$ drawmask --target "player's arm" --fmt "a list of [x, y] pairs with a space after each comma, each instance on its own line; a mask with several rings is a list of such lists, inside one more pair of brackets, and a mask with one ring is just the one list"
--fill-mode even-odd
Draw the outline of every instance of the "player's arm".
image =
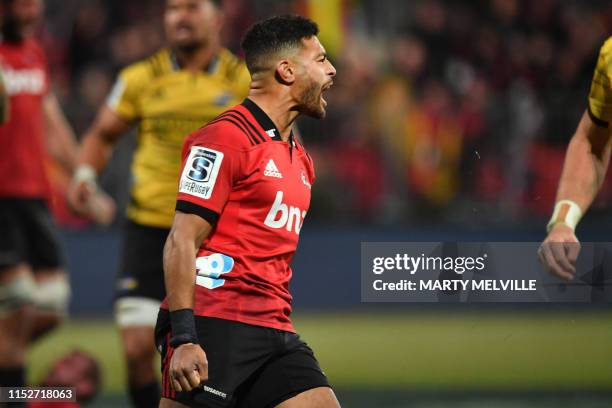
[[542, 261], [552, 273], [561, 278], [570, 280], [575, 272], [575, 264], [580, 248], [578, 241], [574, 233], [575, 228], [582, 215], [587, 211], [601, 188], [609, 165], [611, 149], [611, 136], [609, 126], [585, 112], [580, 121], [578, 127], [569, 144], [557, 194], [557, 200], [554, 211], [548, 226], [549, 233], [540, 250], [540, 257]]
[[85, 133], [82, 140], [79, 152], [78, 161], [78, 166], [88, 166], [97, 174], [101, 173], [106, 166], [110, 158], [115, 144], [131, 129], [131, 123], [123, 118], [106, 105], [100, 108], [93, 124]]
[[96, 179], [107, 164], [115, 145], [121, 137], [127, 133], [131, 126], [130, 122], [124, 119], [104, 104], [98, 112], [96, 118], [91, 126], [84, 135], [78, 152], [76, 168], [73, 174], [73, 179], [68, 191], [68, 202], [76, 212], [89, 217], [102, 224], [109, 224], [115, 216], [115, 205], [110, 197], [98, 189]]
[[73, 172], [76, 164], [77, 150], [77, 144], [74, 134], [63, 113], [56, 96], [50, 92], [44, 97], [43, 104], [43, 109], [46, 127], [47, 145], [50, 153], [63, 167], [69, 174]]
[[197, 215], [176, 211], [172, 227], [165, 244], [163, 260], [164, 266], [164, 276], [168, 303], [170, 311], [185, 309], [193, 310], [195, 279], [195, 262], [197, 250], [213, 228], [209, 222]]
[[190, 391], [208, 378], [207, 359], [198, 342], [193, 313], [196, 269], [195, 265], [196, 253], [205, 238], [210, 234], [212, 227], [209, 222], [197, 215], [177, 211], [174, 219], [173, 224], [165, 245], [163, 259], [165, 284], [171, 319], [172, 331], [171, 346], [176, 348], [170, 364], [170, 375], [173, 387], [176, 391]]
[[142, 65], [136, 64], [121, 71], [105, 103], [99, 110], [93, 123], [83, 136], [78, 156], [77, 169], [74, 174], [68, 198], [73, 209], [82, 214], [95, 217], [97, 211], [92, 211], [91, 204], [91, 198], [97, 196], [91, 193], [98, 191], [97, 187], [96, 178], [106, 166], [112, 153], [114, 146], [131, 127], [132, 123], [140, 117], [140, 97], [149, 80], [148, 71], [142, 69]]
[[576, 270], [574, 266], [580, 250], [580, 245], [575, 235], [574, 230], [582, 215], [589, 208], [602, 185], [610, 159], [610, 122], [612, 118], [612, 76], [610, 71], [612, 52], [612, 36], [601, 47], [591, 83], [587, 111], [583, 114], [576, 131], [570, 141], [567, 151], [563, 170], [557, 193], [557, 201], [550, 221], [547, 226], [548, 234], [539, 251], [540, 260], [553, 274], [567, 280], [571, 279]]
[[[564, 200], [569, 200], [576, 204], [582, 215], [589, 208], [601, 188], [609, 165], [611, 148], [610, 142], [611, 138], [610, 129], [607, 125], [596, 124], [586, 111], [582, 117], [577, 129], [568, 146], [563, 170], [557, 194], [557, 202]], [[559, 225], [564, 226], [575, 227], [570, 219], [558, 216], [551, 220], [551, 228]]]
[[228, 200], [236, 181], [242, 176], [241, 165], [241, 152], [235, 149], [241, 140], [244, 144], [247, 138], [241, 132], [233, 137], [232, 132], [237, 133], [236, 127], [217, 123], [206, 127], [187, 138], [183, 148], [183, 168], [180, 176], [175, 217], [164, 250], [164, 275], [167, 298], [170, 314], [172, 334], [170, 345], [175, 349], [170, 362], [170, 375], [173, 388], [177, 391], [188, 391], [199, 385], [208, 375], [206, 357], [198, 341], [193, 313], [196, 278], [196, 258], [198, 249], [211, 232], [217, 222]]

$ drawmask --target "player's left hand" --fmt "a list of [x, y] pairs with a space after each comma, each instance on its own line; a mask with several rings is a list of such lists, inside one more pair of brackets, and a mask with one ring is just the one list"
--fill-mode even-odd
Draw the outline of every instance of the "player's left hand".
[[171, 358], [169, 370], [169, 375], [173, 389], [177, 392], [188, 392], [198, 387], [204, 381], [208, 379], [208, 363], [203, 348], [198, 344], [188, 343], [181, 345], [175, 349], [174, 353]]
[[557, 224], [552, 229], [538, 250], [538, 254], [540, 261], [550, 273], [560, 278], [568, 281], [572, 279], [576, 271], [575, 264], [581, 248], [580, 244], [572, 229], [564, 224]]

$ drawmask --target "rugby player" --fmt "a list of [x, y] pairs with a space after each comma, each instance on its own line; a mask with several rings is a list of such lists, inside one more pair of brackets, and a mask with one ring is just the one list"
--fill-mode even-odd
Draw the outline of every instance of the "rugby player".
[[161, 307], [156, 330], [156, 341], [162, 353], [162, 407], [202, 406], [207, 407], [340, 407], [310, 347], [296, 334], [291, 321], [290, 264], [298, 242], [298, 236], [309, 205], [314, 173], [312, 160], [292, 131], [293, 122], [301, 114], [323, 119], [326, 113], [323, 93], [331, 86], [336, 73], [317, 37], [318, 29], [314, 22], [300, 16], [281, 16], [256, 23], [246, 34], [242, 43], [252, 80], [248, 98], [187, 138], [183, 147], [183, 163], [173, 225], [164, 249], [164, 268], [167, 297]]
[[69, 284], [64, 269], [64, 262], [56, 229], [49, 210], [50, 188], [45, 169], [49, 146], [51, 155], [68, 171], [72, 173], [76, 159], [76, 143], [72, 132], [50, 87], [47, 63], [42, 47], [34, 37], [36, 28], [43, 15], [43, 0], [1, 0], [3, 10], [0, 46], [0, 62], [5, 83], [1, 90], [8, 96], [8, 104], [3, 104], [2, 111], [9, 113], [6, 121], [0, 128], [0, 386], [24, 386], [24, 361], [27, 344], [56, 326], [66, 314], [69, 295]]
[[605, 42], [600, 51], [591, 86], [587, 107], [569, 144], [557, 194], [557, 200], [552, 217], [547, 227], [548, 234], [540, 248], [539, 255], [541, 261], [551, 273], [565, 280], [571, 280], [575, 273], [575, 265], [580, 249], [580, 245], [574, 231], [582, 215], [586, 212], [602, 186], [609, 165], [611, 148], [610, 122], [612, 118], [612, 37]]
[[131, 201], [127, 209], [127, 224], [124, 229], [120, 269], [117, 281], [115, 308], [116, 321], [120, 329], [124, 353], [127, 365], [129, 393], [134, 407], [158, 406], [161, 391], [154, 370], [155, 348], [153, 334], [159, 306], [165, 295], [163, 277], [163, 246], [172, 223], [181, 161], [181, 146], [186, 136], [244, 98], [248, 91], [249, 75], [244, 63], [220, 45], [220, 32], [222, 25], [221, 1], [208, 0], [166, 0], [164, 22], [168, 46], [150, 57], [127, 67], [121, 71], [106, 104], [99, 111], [94, 123], [84, 136], [79, 154], [79, 163], [69, 194], [69, 201], [78, 212], [86, 209], [91, 190], [95, 190], [95, 179], [106, 165], [114, 145], [134, 126], [138, 126], [138, 143], [132, 165]]

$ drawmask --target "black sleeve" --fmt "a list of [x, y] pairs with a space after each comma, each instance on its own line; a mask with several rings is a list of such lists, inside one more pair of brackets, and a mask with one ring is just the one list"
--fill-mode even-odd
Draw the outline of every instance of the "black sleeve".
[[195, 204], [188, 201], [181, 200], [177, 200], [176, 209], [178, 211], [185, 213], [197, 215], [207, 221], [213, 226], [216, 224], [219, 218], [219, 214], [209, 209]]

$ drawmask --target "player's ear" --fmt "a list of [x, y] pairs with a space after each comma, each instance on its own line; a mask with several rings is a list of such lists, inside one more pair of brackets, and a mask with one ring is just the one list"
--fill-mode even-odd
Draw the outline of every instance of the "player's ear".
[[287, 85], [291, 85], [295, 80], [295, 65], [291, 63], [291, 61], [287, 59], [282, 59], [277, 62], [275, 69], [275, 76], [279, 82]]
[[214, 31], [217, 32], [221, 30], [225, 22], [225, 14], [220, 4], [216, 4], [213, 0], [208, 0], [206, 6], [210, 9], [208, 14], [210, 17], [209, 23], [213, 26], [209, 27]]
[[217, 10], [215, 14], [213, 19], [214, 29], [218, 33], [223, 27], [225, 23], [226, 18], [225, 13], [221, 10]]

